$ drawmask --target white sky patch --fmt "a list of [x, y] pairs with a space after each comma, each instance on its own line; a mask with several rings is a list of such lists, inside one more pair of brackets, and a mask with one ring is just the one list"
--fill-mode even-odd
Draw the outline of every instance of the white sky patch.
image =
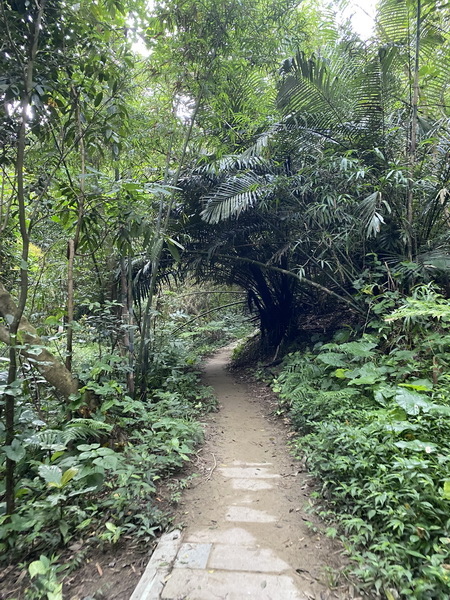
[[343, 12], [344, 18], [350, 18], [352, 23], [352, 27], [355, 31], [363, 40], [367, 40], [373, 35], [375, 23], [376, 4], [376, 0], [351, 0], [346, 8]]
[[133, 42], [132, 47], [133, 51], [139, 55], [144, 58], [146, 58], [150, 55], [152, 51], [146, 45], [144, 41], [141, 37], [137, 37], [139, 38], [137, 40]]

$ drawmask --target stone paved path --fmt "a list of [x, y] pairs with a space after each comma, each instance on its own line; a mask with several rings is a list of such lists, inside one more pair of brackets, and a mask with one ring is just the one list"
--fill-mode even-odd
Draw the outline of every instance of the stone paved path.
[[158, 549], [131, 600], [319, 600], [350, 597], [331, 592], [324, 584], [323, 569], [330, 565], [336, 568], [336, 549], [308, 528], [305, 522], [311, 518], [302, 512], [308, 496], [307, 480], [298, 476], [294, 464], [285, 447], [284, 432], [265, 417], [259, 399], [250, 397], [246, 386], [236, 381], [226, 370], [229, 352], [222, 351], [207, 363], [205, 381], [215, 388], [222, 409], [215, 418], [215, 432], [205, 451], [216, 462], [211, 468], [211, 476], [186, 493], [183, 501], [188, 527], [181, 533], [168, 534]]

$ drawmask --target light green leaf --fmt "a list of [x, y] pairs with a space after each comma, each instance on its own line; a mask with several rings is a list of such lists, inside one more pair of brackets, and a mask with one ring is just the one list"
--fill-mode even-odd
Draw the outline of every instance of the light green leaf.
[[37, 575], [44, 575], [46, 572], [46, 566], [41, 562], [43, 561], [39, 560], [31, 563], [28, 567], [29, 573], [31, 578], [33, 578]]
[[433, 384], [430, 380], [426, 379], [416, 379], [418, 380], [414, 380], [409, 383], [403, 383], [398, 386], [410, 389], [416, 391], [428, 391], [432, 390], [433, 386]]
[[437, 451], [438, 449], [436, 445], [430, 442], [424, 442], [420, 440], [414, 440], [412, 441], [400, 441], [395, 443], [395, 446], [402, 449], [406, 449], [419, 452], [425, 452], [429, 454]]
[[49, 487], [60, 487], [62, 478], [62, 470], [58, 466], [52, 465], [41, 465], [38, 470], [39, 475], [45, 480]]
[[62, 585], [62, 583], [58, 583], [53, 591], [48, 591], [47, 594], [47, 600], [63, 600]]
[[446, 480], [444, 483], [443, 489], [442, 491], [442, 495], [446, 500], [450, 500], [450, 480]]
[[61, 480], [61, 486], [65, 486], [68, 482], [72, 480], [78, 472], [78, 469], [72, 467], [72, 468], [67, 469], [63, 474]]
[[334, 375], [336, 377], [340, 379], [344, 379], [346, 378], [346, 374], [348, 371], [348, 369], [339, 368], [335, 370]]

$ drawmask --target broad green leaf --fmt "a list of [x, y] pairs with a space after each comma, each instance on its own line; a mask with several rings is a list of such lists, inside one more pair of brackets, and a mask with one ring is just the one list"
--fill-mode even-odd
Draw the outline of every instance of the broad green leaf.
[[117, 468], [118, 463], [118, 459], [116, 456], [106, 455], [108, 456], [103, 456], [93, 459], [93, 463], [106, 469], [113, 469]]
[[378, 367], [373, 363], [369, 362], [361, 366], [360, 368], [350, 371], [347, 375], [351, 380], [348, 385], [372, 385], [378, 381], [385, 373], [385, 367]]
[[103, 97], [103, 93], [101, 92], [99, 92], [96, 97], [94, 101], [94, 106], [97, 107], [99, 106], [102, 101]]
[[363, 340], [359, 341], [349, 342], [339, 345], [339, 350], [344, 353], [349, 354], [356, 357], [368, 357], [371, 355], [371, 351], [377, 346], [377, 343]]
[[62, 470], [58, 466], [52, 465], [41, 465], [38, 470], [39, 475], [45, 480], [49, 487], [60, 487], [62, 478]]
[[426, 379], [418, 379], [412, 381], [408, 383], [403, 383], [399, 384], [399, 387], [404, 387], [416, 391], [429, 391], [433, 389], [433, 384], [430, 380]]
[[348, 369], [339, 368], [335, 370], [334, 375], [336, 377], [340, 379], [344, 379], [346, 378], [346, 374], [348, 371]]
[[24, 447], [20, 443], [17, 439], [13, 439], [11, 446], [4, 446], [4, 450], [7, 457], [11, 460], [15, 462], [19, 462], [23, 458], [25, 457], [26, 451]]
[[67, 469], [63, 474], [61, 480], [61, 486], [65, 486], [68, 482], [72, 480], [78, 472], [78, 469], [72, 467], [72, 468]]
[[442, 494], [442, 495], [446, 500], [450, 500], [450, 480], [446, 480], [444, 483]]
[[418, 415], [421, 410], [428, 412], [432, 405], [429, 399], [424, 395], [417, 392], [402, 388], [399, 388], [394, 399], [400, 407], [403, 408], [408, 415]]
[[47, 567], [43, 564], [41, 560], [36, 560], [38, 561], [34, 561], [28, 566], [28, 570], [31, 578], [33, 578], [37, 575], [43, 575], [46, 573]]
[[407, 421], [394, 421], [396, 422], [389, 423], [384, 426], [385, 430], [394, 433], [401, 433], [405, 431], [413, 431], [419, 429], [418, 425], [410, 423]]
[[442, 405], [432, 404], [428, 412], [433, 415], [435, 415], [450, 416], [450, 406]]
[[415, 440], [411, 441], [401, 441], [394, 443], [398, 448], [412, 450], [412, 451], [423, 452], [430, 454], [437, 451], [438, 447], [434, 444], [430, 442], [424, 442], [420, 440]]
[[77, 449], [81, 452], [87, 452], [93, 450], [94, 450], [100, 447], [100, 444], [96, 443], [92, 444], [81, 444], [77, 446]]

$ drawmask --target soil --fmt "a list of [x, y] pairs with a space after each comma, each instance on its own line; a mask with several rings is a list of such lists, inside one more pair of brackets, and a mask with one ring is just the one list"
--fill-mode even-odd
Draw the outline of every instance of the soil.
[[[303, 463], [294, 459], [288, 449], [288, 440], [292, 435], [287, 421], [275, 416], [276, 398], [269, 388], [262, 383], [253, 381], [241, 371], [233, 373], [225, 368], [231, 353], [231, 347], [226, 347], [208, 360], [204, 368], [204, 383], [214, 388], [219, 401], [219, 411], [205, 417], [205, 443], [188, 469], [180, 475], [178, 489], [184, 487], [184, 481], [189, 481], [189, 487], [183, 491], [175, 513], [174, 527], [222, 527], [216, 516], [223, 513], [230, 504], [230, 490], [223, 487], [223, 478], [215, 477], [219, 468], [240, 460], [257, 463], [270, 462], [281, 476], [275, 505], [271, 504], [271, 512], [280, 516], [277, 523], [278, 535], [267, 534], [267, 539], [258, 531], [258, 542], [265, 547], [270, 547], [306, 579], [313, 598], [355, 598], [353, 588], [344, 582], [339, 582], [339, 574], [346, 565], [339, 544], [323, 536], [319, 530], [324, 528], [309, 511], [312, 505], [310, 496], [315, 484], [306, 472]], [[128, 600], [144, 571], [155, 544], [143, 545], [126, 539], [122, 545], [109, 551], [91, 554], [86, 563], [67, 578], [64, 588], [64, 598], [68, 600]], [[25, 574], [15, 569], [3, 578], [0, 570], [0, 599], [22, 598], [20, 590]], [[328, 590], [331, 583], [336, 587], [334, 593]], [[172, 492], [177, 486], [172, 481]]]

